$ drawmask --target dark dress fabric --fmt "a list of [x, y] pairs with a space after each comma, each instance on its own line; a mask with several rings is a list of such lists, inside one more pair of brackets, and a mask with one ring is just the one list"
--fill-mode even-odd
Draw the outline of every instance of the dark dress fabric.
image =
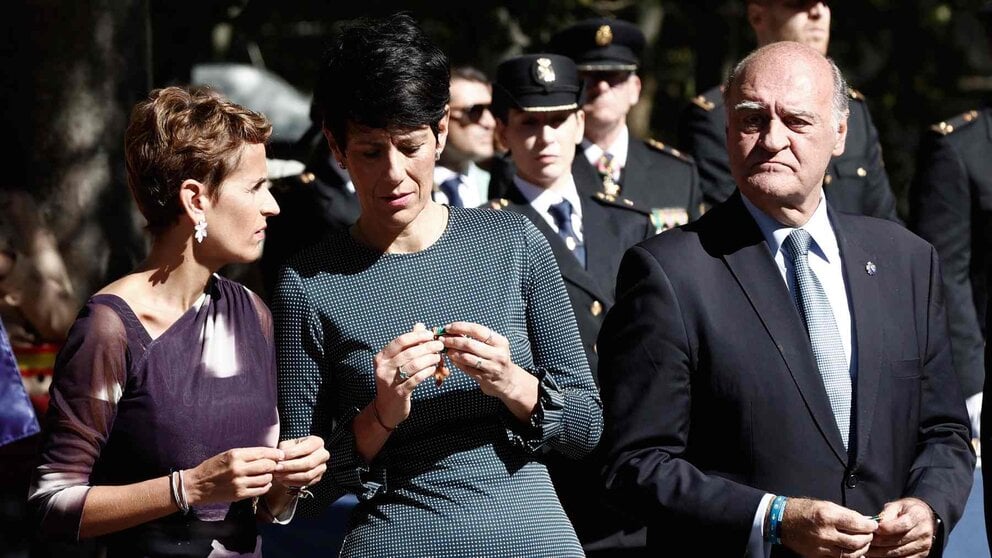
[[[234, 447], [276, 446], [279, 425], [276, 404], [275, 360], [271, 316], [259, 298], [239, 284], [215, 276], [200, 300], [156, 339], [152, 339], [125, 300], [113, 295], [94, 295], [80, 312], [57, 359], [42, 459], [32, 484], [30, 500], [41, 522], [43, 535], [77, 539], [83, 505], [90, 485], [125, 485], [167, 475], [174, 469], [191, 469], [207, 459]], [[168, 556], [201, 557], [261, 556], [261, 546], [250, 501], [194, 507], [188, 516], [177, 513], [101, 538], [109, 556]]]
[[[279, 357], [280, 405], [284, 439], [314, 433], [327, 439], [331, 456], [324, 480], [313, 488], [317, 498], [300, 501], [298, 513], [313, 514], [345, 492], [356, 493], [360, 502], [353, 513], [341, 556], [430, 556], [434, 557], [495, 556], [582, 556], [582, 549], [554, 491], [541, 455], [549, 451], [578, 459], [595, 447], [602, 429], [602, 407], [584, 355], [566, 292], [547, 241], [523, 216], [484, 209], [450, 208], [447, 229], [433, 245], [415, 254], [388, 254], [370, 250], [343, 233], [297, 255], [283, 271], [274, 301]], [[539, 404], [529, 425], [519, 422], [498, 399], [483, 394], [477, 383], [455, 367], [441, 387], [428, 380], [413, 392], [411, 414], [394, 432], [371, 464], [357, 454], [350, 421], [375, 397], [373, 356], [385, 345], [420, 322], [430, 327], [463, 320], [482, 324], [510, 339], [512, 361], [540, 379]]]

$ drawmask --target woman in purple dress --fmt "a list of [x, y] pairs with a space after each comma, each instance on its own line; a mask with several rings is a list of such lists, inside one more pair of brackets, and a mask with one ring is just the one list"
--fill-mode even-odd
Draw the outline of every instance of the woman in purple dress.
[[263, 116], [234, 104], [211, 92], [172, 87], [154, 91], [134, 109], [125, 139], [128, 182], [153, 238], [149, 257], [134, 271], [93, 295], [78, 316], [57, 359], [44, 450], [29, 496], [44, 535], [74, 540], [99, 537], [109, 556], [261, 556], [256, 519], [286, 521], [294, 514], [296, 498], [323, 475], [328, 454], [320, 437], [311, 436], [279, 442], [273, 328], [270, 313], [259, 297], [242, 286], [214, 274], [223, 264], [254, 261], [260, 254], [268, 216], [278, 214], [278, 206], [267, 189], [265, 147], [272, 127]]

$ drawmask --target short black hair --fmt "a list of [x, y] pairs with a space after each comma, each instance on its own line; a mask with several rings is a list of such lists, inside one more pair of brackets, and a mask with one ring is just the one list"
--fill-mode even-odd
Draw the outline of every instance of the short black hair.
[[318, 108], [323, 116], [323, 124], [331, 133], [342, 150], [347, 145], [346, 130], [349, 122], [373, 128], [390, 129], [408, 129], [428, 125], [437, 137], [439, 124], [450, 98], [449, 88], [450, 74], [448, 58], [407, 13], [400, 13], [384, 18], [364, 18], [353, 21], [338, 32], [324, 55], [319, 71], [315, 96]]

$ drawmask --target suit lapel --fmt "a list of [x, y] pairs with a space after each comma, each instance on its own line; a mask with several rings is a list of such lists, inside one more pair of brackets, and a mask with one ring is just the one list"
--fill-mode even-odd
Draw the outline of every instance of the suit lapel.
[[832, 210], [830, 216], [839, 245], [856, 339], [856, 351], [857, 379], [854, 402], [856, 437], [855, 467], [866, 454], [880, 379], [882, 360], [881, 350], [883, 346], [881, 328], [876, 325], [884, 313], [879, 292], [879, 280], [876, 275], [867, 273], [868, 262], [878, 261], [854, 238], [848, 238]]
[[848, 459], [811, 347], [805, 327], [759, 228], [745, 208], [738, 192], [721, 208], [728, 213], [718, 217], [720, 233], [726, 237], [727, 231], [735, 231], [731, 245], [722, 250], [724, 259], [779, 350], [808, 409], [821, 433], [839, 460], [846, 465]]

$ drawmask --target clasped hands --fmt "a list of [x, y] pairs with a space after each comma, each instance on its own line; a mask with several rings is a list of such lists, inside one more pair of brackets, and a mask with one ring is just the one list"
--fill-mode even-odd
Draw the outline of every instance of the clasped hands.
[[[277, 514], [293, 492], [319, 482], [326, 469], [329, 452], [325, 449], [323, 440], [317, 436], [307, 436], [301, 438], [285, 440], [279, 443], [277, 448], [263, 447], [235, 448], [221, 453], [204, 461], [194, 468], [184, 471], [185, 482], [190, 504], [195, 505], [236, 501], [252, 497], [269, 496], [270, 509]], [[273, 486], [278, 486], [280, 494], [269, 494]]]
[[453, 322], [441, 328], [429, 329], [422, 324], [416, 324], [411, 331], [395, 338], [374, 356], [376, 386], [376, 397], [371, 405], [381, 426], [390, 431], [410, 415], [412, 391], [432, 376], [443, 382], [444, 375], [435, 376], [445, 356], [462, 371], [478, 383], [483, 393], [501, 399], [505, 403], [518, 397], [518, 392], [529, 388], [531, 383], [536, 383], [536, 378], [512, 362], [509, 342], [507, 338], [485, 326], [470, 322]]
[[857, 557], [901, 557], [924, 558], [929, 554], [936, 532], [936, 516], [928, 505], [918, 498], [905, 498], [886, 504], [876, 520], [831, 502], [789, 497], [782, 520], [781, 534], [782, 544], [803, 556], [852, 558]]

